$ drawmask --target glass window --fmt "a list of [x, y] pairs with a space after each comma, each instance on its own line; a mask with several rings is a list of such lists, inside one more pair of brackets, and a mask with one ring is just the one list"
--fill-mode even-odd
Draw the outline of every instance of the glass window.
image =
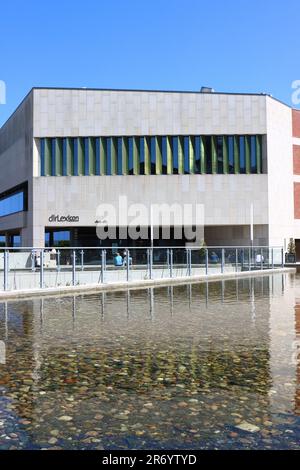
[[59, 247], [70, 246], [70, 240], [71, 236], [70, 235], [70, 231], [55, 231], [57, 232], [53, 232], [53, 246]]
[[204, 136], [203, 139], [205, 149], [206, 159], [206, 173], [208, 174], [212, 174], [212, 147], [211, 136]]
[[250, 143], [251, 149], [250, 147], [251, 157], [251, 173], [255, 174], [256, 172], [257, 174], [257, 151], [256, 140], [256, 136], [251, 136]]
[[167, 158], [167, 137], [162, 137], [162, 174], [167, 174], [168, 165]]
[[109, 176], [113, 175], [112, 174], [112, 157], [111, 153], [112, 147], [112, 143], [111, 138], [108, 138], [107, 141], [107, 159], [106, 174]]
[[240, 162], [240, 172], [241, 174], [245, 174], [246, 172], [246, 161], [245, 142], [245, 138], [244, 136], [240, 136], [239, 140], [239, 144]]
[[56, 139], [54, 138], [52, 139], [51, 140], [51, 175], [54, 176], [55, 176], [56, 172]]
[[41, 138], [40, 143], [40, 176], [53, 175], [61, 175], [65, 176], [71, 172], [74, 176], [95, 174], [96, 175], [111, 175], [136, 174], [145, 175], [145, 164], [152, 166], [146, 169], [153, 175], [158, 173], [167, 174], [169, 166], [174, 174], [182, 173], [187, 174], [194, 172], [199, 175], [202, 171], [208, 174], [216, 173], [221, 174], [227, 173], [227, 160], [224, 168], [224, 154], [228, 152], [228, 174], [240, 173], [245, 174], [249, 164], [252, 174], [261, 171], [261, 157], [262, 136], [215, 136], [207, 135], [205, 136], [154, 136], [130, 137], [64, 138]]
[[134, 144], [133, 137], [130, 137], [128, 143], [128, 173], [129, 175], [133, 175], [134, 173], [134, 160], [133, 156], [134, 148]]
[[195, 173], [197, 174], [201, 174], [201, 140], [199, 136], [196, 136], [195, 139]]
[[224, 172], [223, 153], [223, 136], [218, 136], [217, 139], [217, 170], [218, 174], [223, 174]]
[[5, 247], [6, 245], [6, 239], [5, 235], [0, 235], [0, 247]]
[[62, 172], [63, 176], [66, 176], [67, 174], [67, 140], [65, 137], [63, 140], [63, 165]]
[[74, 176], [78, 176], [78, 139], [76, 138], [73, 139], [74, 153]]
[[86, 138], [84, 140], [84, 175], [87, 176], [89, 175], [89, 140], [90, 139]]
[[189, 144], [189, 137], [184, 137], [184, 172], [185, 174], [189, 174], [190, 172], [190, 166], [189, 157], [190, 153]]
[[233, 136], [229, 136], [228, 139], [228, 158], [229, 170], [229, 174], [233, 174], [235, 173], [234, 164], [234, 138]]
[[100, 142], [100, 138], [96, 138], [95, 147], [96, 156], [95, 169], [95, 173], [96, 175], [100, 175]]
[[11, 239], [11, 243], [12, 247], [16, 247], [17, 248], [21, 247], [21, 236], [18, 234], [14, 235], [12, 235]]
[[16, 193], [8, 196], [2, 199], [0, 199], [0, 217], [6, 216], [12, 214], [23, 211], [25, 210], [24, 203], [24, 191], [20, 191]]
[[151, 174], [154, 175], [156, 174], [156, 139], [155, 137], [151, 137], [151, 143], [150, 147], [151, 155]]
[[173, 174], [176, 174], [176, 176], [179, 172], [179, 167], [178, 148], [178, 137], [173, 137], [172, 139], [172, 143], [173, 161]]
[[45, 176], [45, 139], [41, 139], [41, 176]]
[[122, 161], [123, 157], [123, 153], [122, 138], [118, 138], [117, 141], [117, 175], [122, 175], [123, 173], [122, 174], [123, 169], [122, 168], [123, 166]]
[[45, 232], [45, 245], [46, 249], [48, 247], [50, 247], [50, 232]]
[[145, 140], [142, 136], [140, 139], [139, 137], [139, 150], [140, 160], [140, 164], [139, 166], [140, 170], [139, 174], [142, 175], [146, 174], [145, 173]]

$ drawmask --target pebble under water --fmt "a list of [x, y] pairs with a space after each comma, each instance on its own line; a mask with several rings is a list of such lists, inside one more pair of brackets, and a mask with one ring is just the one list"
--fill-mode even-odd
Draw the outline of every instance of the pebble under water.
[[26, 300], [0, 303], [0, 340], [5, 344], [6, 358], [0, 364], [0, 449], [238, 449], [299, 449], [300, 430], [300, 278], [286, 273], [254, 278], [124, 292]]

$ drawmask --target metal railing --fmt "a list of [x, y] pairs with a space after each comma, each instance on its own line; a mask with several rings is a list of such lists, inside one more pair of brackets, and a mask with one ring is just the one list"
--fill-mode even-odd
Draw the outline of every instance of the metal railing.
[[135, 247], [125, 248], [121, 247], [99, 248], [58, 247], [54, 248], [0, 248], [0, 290], [7, 291], [53, 287], [60, 287], [81, 285], [149, 280], [181, 278], [250, 271], [281, 268], [284, 266], [284, 250], [280, 247]]

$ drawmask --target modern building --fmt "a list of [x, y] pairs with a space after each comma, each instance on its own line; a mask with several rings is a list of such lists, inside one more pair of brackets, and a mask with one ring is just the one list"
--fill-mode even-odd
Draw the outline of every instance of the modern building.
[[[172, 204], [177, 201], [182, 203], [203, 204], [205, 209], [204, 236], [206, 244], [212, 246], [250, 246], [252, 232], [254, 245], [287, 246], [291, 237], [300, 241], [300, 111], [295, 110], [266, 94], [237, 94], [217, 93], [210, 89], [203, 89], [199, 92], [143, 91], [120, 90], [33, 88], [0, 131], [0, 243], [9, 246], [40, 247], [63, 244], [71, 246], [97, 246], [101, 243], [96, 234], [96, 208], [100, 203], [116, 204], [120, 195], [127, 197], [129, 204], [143, 202], [148, 208], [153, 204]], [[118, 234], [114, 242], [123, 246], [132, 246], [133, 240], [118, 241]], [[176, 245], [185, 245], [184, 240], [176, 240]], [[150, 227], [148, 240], [139, 243], [150, 244]], [[157, 240], [156, 244], [168, 244]], [[168, 243], [173, 245], [175, 241], [171, 239]]]

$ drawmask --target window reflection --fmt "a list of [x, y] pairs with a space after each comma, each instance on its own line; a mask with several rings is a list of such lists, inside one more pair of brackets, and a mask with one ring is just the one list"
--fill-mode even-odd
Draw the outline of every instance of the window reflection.
[[25, 210], [24, 203], [24, 193], [25, 192], [21, 191], [6, 197], [2, 199], [0, 199], [0, 217], [6, 216], [12, 214]]

